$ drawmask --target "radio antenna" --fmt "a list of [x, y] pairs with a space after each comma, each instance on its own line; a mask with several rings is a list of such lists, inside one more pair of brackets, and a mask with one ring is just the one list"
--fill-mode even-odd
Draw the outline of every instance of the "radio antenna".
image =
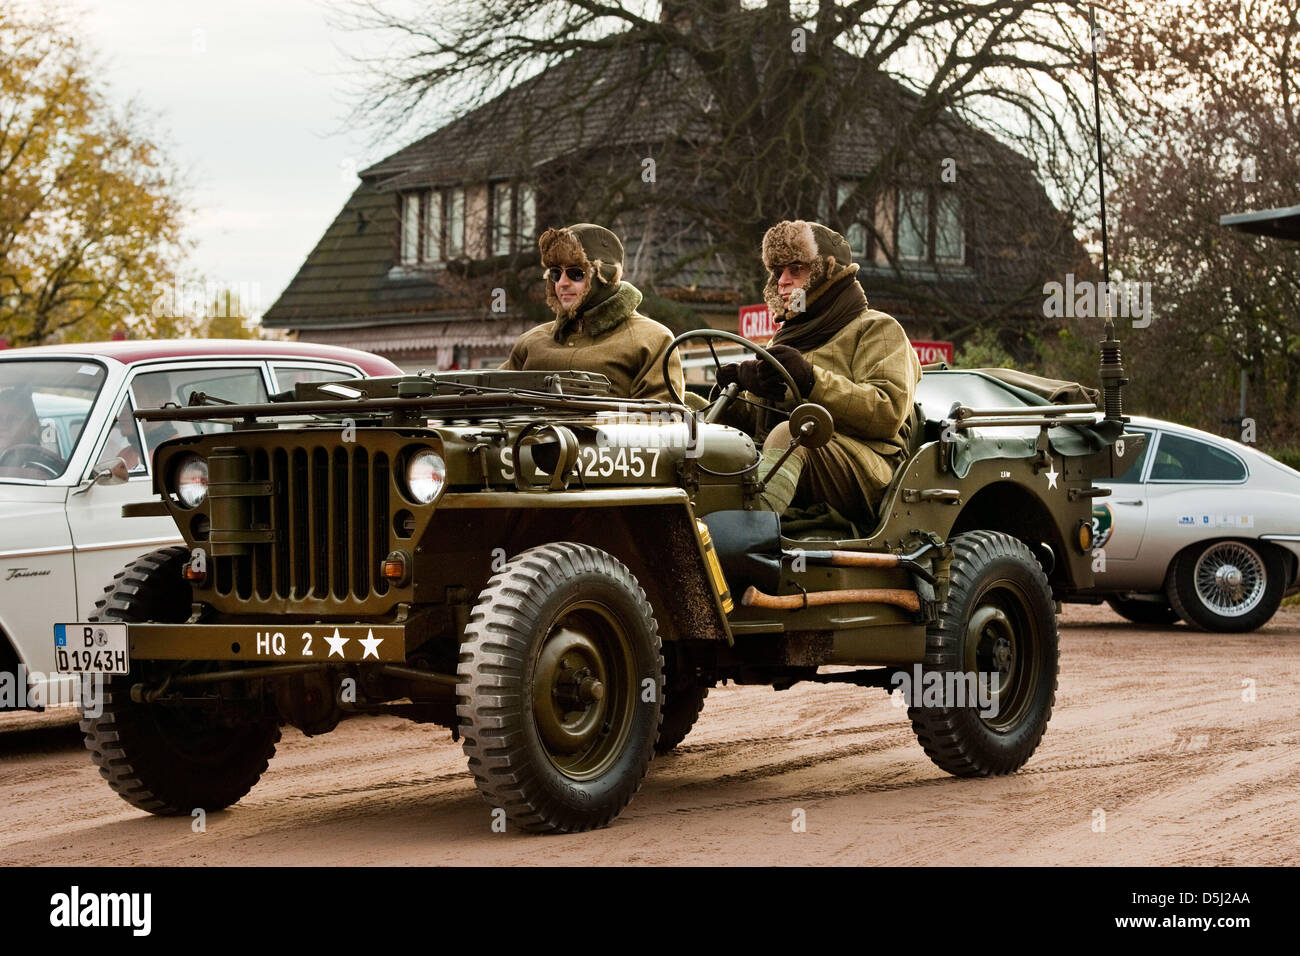
[[1120, 344], [1115, 335], [1115, 328], [1110, 304], [1112, 292], [1109, 279], [1109, 257], [1106, 212], [1106, 202], [1097, 51], [1101, 34], [1096, 21], [1095, 5], [1090, 3], [1089, 7], [1095, 123], [1095, 139], [1098, 169], [1102, 252], [1102, 291], [1097, 300], [1105, 303], [1105, 338], [1100, 343], [1101, 358], [1099, 369], [1106, 420], [1127, 421], [1123, 414], [1121, 390], [1127, 382], [1122, 364]]

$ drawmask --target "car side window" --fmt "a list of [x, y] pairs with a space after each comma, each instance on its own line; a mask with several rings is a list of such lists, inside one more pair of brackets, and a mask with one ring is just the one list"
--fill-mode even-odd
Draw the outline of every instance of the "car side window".
[[334, 368], [288, 366], [276, 364], [273, 368], [277, 391], [286, 391], [293, 389], [296, 384], [346, 380], [360, 377], [354, 370], [342, 367]]
[[146, 459], [142, 451], [132, 407], [129, 395], [123, 399], [100, 456], [100, 460], [116, 457], [121, 457], [125, 462], [129, 472], [133, 474], [145, 473], [146, 467]]
[[1246, 471], [1243, 462], [1229, 451], [1215, 447], [1205, 442], [1165, 432], [1161, 436], [1149, 480], [1188, 481], [1237, 481], [1246, 479]]
[[[194, 393], [200, 392], [241, 404], [266, 402], [267, 395], [260, 367], [225, 368], [207, 368], [177, 369], [137, 374], [132, 382], [132, 390], [138, 408], [158, 408], [170, 402], [185, 407]], [[229, 425], [218, 423], [199, 423], [163, 421], [144, 423], [143, 430], [149, 458], [158, 445], [169, 439], [231, 430]]]
[[1146, 437], [1146, 442], [1141, 452], [1135, 457], [1130, 460], [1126, 470], [1112, 479], [1111, 481], [1121, 483], [1135, 483], [1140, 481], [1147, 457], [1155, 440], [1154, 432], [1141, 431]]

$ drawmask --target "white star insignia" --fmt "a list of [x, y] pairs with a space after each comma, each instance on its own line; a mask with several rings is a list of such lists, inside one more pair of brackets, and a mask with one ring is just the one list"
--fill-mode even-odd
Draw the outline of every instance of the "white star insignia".
[[1045, 473], [1048, 480], [1048, 484], [1049, 490], [1057, 488], [1057, 478], [1059, 477], [1059, 473], [1054, 470], [1054, 463], [1052, 463], [1051, 470]]
[[338, 629], [336, 628], [332, 637], [325, 637], [324, 640], [330, 645], [329, 658], [336, 654], [341, 657], [345, 657], [343, 648], [350, 638], [340, 637]]
[[368, 634], [366, 639], [360, 639], [359, 643], [364, 647], [363, 660], [367, 657], [373, 655], [378, 661], [379, 657], [377, 651], [379, 646], [383, 640], [382, 638], [377, 639], [373, 637], [373, 630], [368, 630]]

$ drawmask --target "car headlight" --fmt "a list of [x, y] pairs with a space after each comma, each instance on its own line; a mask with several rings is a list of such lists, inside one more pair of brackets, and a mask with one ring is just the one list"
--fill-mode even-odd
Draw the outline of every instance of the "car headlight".
[[442, 491], [445, 481], [446, 468], [444, 460], [437, 452], [430, 449], [422, 449], [411, 455], [407, 468], [407, 487], [413, 500], [423, 504], [431, 503]]
[[190, 455], [182, 459], [176, 470], [176, 493], [184, 505], [189, 508], [195, 508], [204, 501], [207, 495], [209, 482], [209, 471], [207, 461], [196, 455]]

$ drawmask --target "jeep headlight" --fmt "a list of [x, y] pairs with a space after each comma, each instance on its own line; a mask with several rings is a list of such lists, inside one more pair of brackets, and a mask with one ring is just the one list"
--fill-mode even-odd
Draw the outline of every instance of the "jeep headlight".
[[435, 500], [442, 491], [445, 481], [446, 467], [443, 458], [434, 450], [425, 448], [417, 451], [410, 456], [407, 468], [406, 483], [412, 500], [422, 504], [427, 504]]
[[209, 481], [209, 470], [206, 460], [196, 455], [190, 455], [183, 458], [175, 470], [177, 495], [186, 508], [194, 508], [201, 504], [207, 496]]

